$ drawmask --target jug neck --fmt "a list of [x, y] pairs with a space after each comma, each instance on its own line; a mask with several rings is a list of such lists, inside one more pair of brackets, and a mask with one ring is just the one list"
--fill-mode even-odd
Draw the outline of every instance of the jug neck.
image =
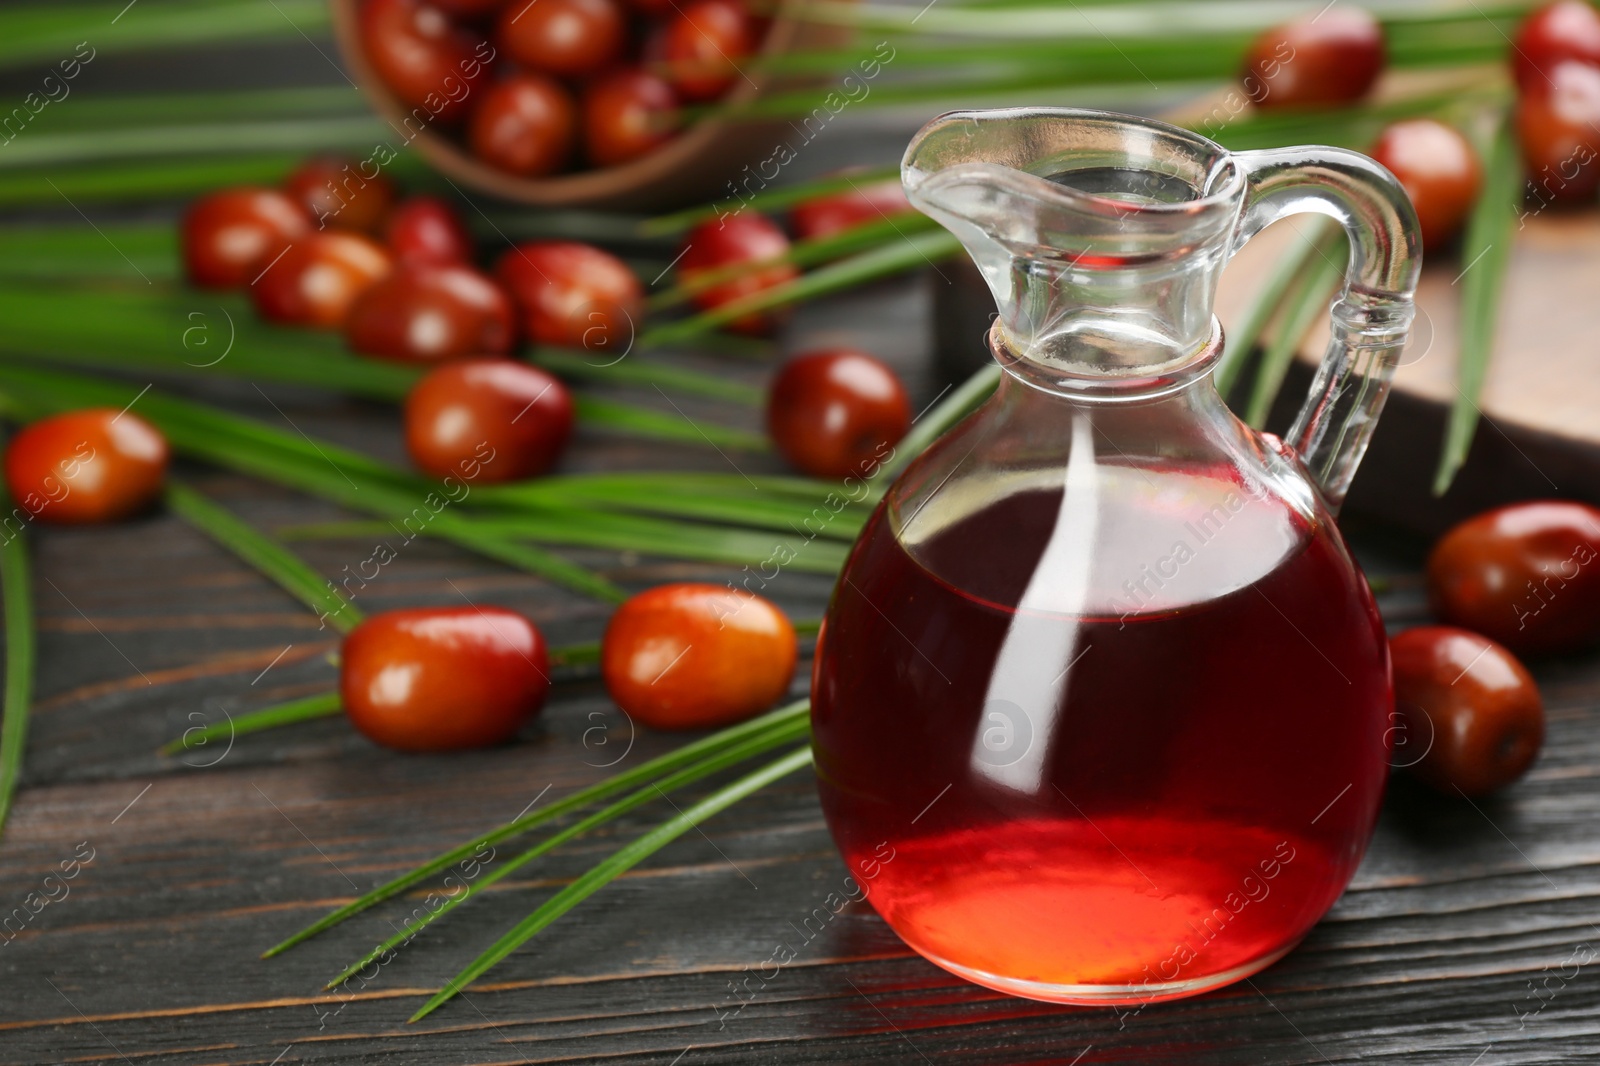
[[[1082, 362], [1041, 357], [1039, 351], [1018, 341], [1003, 318], [995, 320], [987, 337], [991, 353], [1006, 374], [1029, 388], [1073, 400], [1091, 403], [1145, 402], [1182, 392], [1190, 402], [1202, 403], [1211, 398], [1224, 413], [1228, 410], [1209, 378], [1224, 350], [1224, 335], [1219, 320], [1210, 315], [1207, 329], [1199, 341], [1180, 351], [1161, 342], [1124, 336], [1114, 353], [1102, 347], [1084, 348]], [[1083, 346], [1100, 343], [1082, 335], [1073, 342]], [[1113, 356], [1127, 360], [1111, 366]]]

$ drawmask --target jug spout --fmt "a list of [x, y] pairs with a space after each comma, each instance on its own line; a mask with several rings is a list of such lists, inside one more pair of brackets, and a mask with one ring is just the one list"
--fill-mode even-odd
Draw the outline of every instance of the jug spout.
[[1309, 397], [1285, 439], [1314, 477], [1330, 507], [1338, 508], [1369, 441], [1412, 320], [1421, 249], [1415, 212], [1395, 176], [1365, 156], [1336, 147], [1294, 147], [1233, 154], [1190, 131], [1151, 120], [1064, 108], [951, 113], [927, 125], [912, 141], [901, 167], [910, 202], [946, 226], [964, 243], [991, 288], [999, 309], [994, 348], [1009, 372], [1037, 387], [1076, 395], [1143, 395], [1196, 380], [1221, 346], [1211, 310], [1221, 270], [1236, 249], [1261, 229], [1290, 214], [1317, 213], [1339, 221], [1350, 247], [1345, 282], [1330, 310], [1330, 338]]
[[1230, 255], [1245, 199], [1246, 180], [1225, 149], [1197, 135], [1163, 123], [1100, 112], [1062, 109], [1013, 109], [951, 113], [931, 123], [912, 141], [902, 163], [903, 184], [912, 203], [957, 235], [987, 281], [999, 309], [1000, 338], [1024, 376], [1046, 386], [1083, 388], [1164, 374], [1199, 356], [1212, 338], [1214, 296], [1221, 271]]

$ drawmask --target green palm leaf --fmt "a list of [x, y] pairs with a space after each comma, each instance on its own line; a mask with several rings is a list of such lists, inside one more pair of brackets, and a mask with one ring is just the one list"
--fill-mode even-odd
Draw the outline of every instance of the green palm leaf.
[[[21, 531], [9, 517], [0, 529], [0, 594], [5, 630], [5, 668], [3, 718], [0, 722], [0, 834], [4, 829], [14, 797], [25, 749], [35, 670], [35, 623], [32, 600], [29, 555]], [[10, 515], [16, 515], [9, 497], [0, 489], [0, 506]]]

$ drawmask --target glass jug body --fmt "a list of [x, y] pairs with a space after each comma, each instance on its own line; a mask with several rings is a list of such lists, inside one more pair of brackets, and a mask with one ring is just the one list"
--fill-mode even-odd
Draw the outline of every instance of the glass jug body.
[[[871, 902], [909, 945], [946, 969], [1004, 992], [1068, 1002], [1139, 1002], [1216, 987], [1271, 963], [1302, 937], [1343, 891], [1370, 835], [1386, 779], [1390, 697], [1386, 638], [1369, 593], [1322, 504], [1286, 456], [1235, 424], [1206, 379], [1157, 400], [1063, 415], [1060, 401], [1007, 377], [990, 405], [923, 455], [879, 505], [854, 550], [827, 614], [813, 691], [813, 732], [824, 812], [850, 866], [892, 854], [872, 883]], [[1028, 457], [1067, 452], [1064, 469]]]
[[[1158, 124], [1126, 120], [1143, 146], [1118, 159], [1103, 152], [1056, 153], [1046, 178], [1056, 189], [1032, 189], [1027, 181], [995, 197], [996, 178], [966, 173], [960, 198], [912, 198], [964, 238], [1002, 304], [990, 345], [1005, 370], [994, 397], [911, 464], [886, 493], [853, 549], [824, 620], [813, 681], [813, 738], [824, 814], [850, 866], [870, 862], [877, 870], [868, 899], [907, 944], [954, 973], [998, 990], [1056, 1002], [1132, 1004], [1197, 993], [1245, 977], [1287, 953], [1343, 892], [1373, 831], [1387, 771], [1392, 706], [1386, 636], [1363, 577], [1333, 525], [1332, 509], [1355, 463], [1346, 453], [1377, 413], [1370, 397], [1322, 396], [1337, 444], [1293, 433], [1302, 449], [1248, 429], [1229, 412], [1209, 377], [1223, 348], [1209, 310], [1214, 278], [1240, 238], [1250, 193], [1221, 149]], [[1340, 389], [1380, 378], [1405, 325], [1377, 285], [1345, 296], [1349, 337]], [[1156, 216], [1093, 232], [1073, 212], [1146, 209], [1147, 197], [1107, 197], [1108, 186], [1158, 190]], [[1157, 160], [1146, 135], [1152, 128], [1191, 155], [1175, 165]], [[1084, 112], [1005, 113], [1002, 123], [1044, 114], [1069, 134]], [[1306, 466], [1305, 451], [1322, 456], [1321, 478]], [[1016, 187], [1047, 202], [1016, 203]]]

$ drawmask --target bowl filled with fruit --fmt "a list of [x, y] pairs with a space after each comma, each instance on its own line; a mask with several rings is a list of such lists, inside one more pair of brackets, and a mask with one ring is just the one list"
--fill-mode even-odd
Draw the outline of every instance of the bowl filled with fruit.
[[433, 167], [464, 188], [531, 205], [645, 209], [712, 194], [740, 164], [771, 148], [758, 120], [729, 121], [728, 113], [746, 105], [774, 84], [760, 69], [763, 56], [834, 42], [839, 30], [757, 12], [742, 0], [333, 0], [334, 27], [341, 50], [357, 81], [406, 146], [414, 146]]

